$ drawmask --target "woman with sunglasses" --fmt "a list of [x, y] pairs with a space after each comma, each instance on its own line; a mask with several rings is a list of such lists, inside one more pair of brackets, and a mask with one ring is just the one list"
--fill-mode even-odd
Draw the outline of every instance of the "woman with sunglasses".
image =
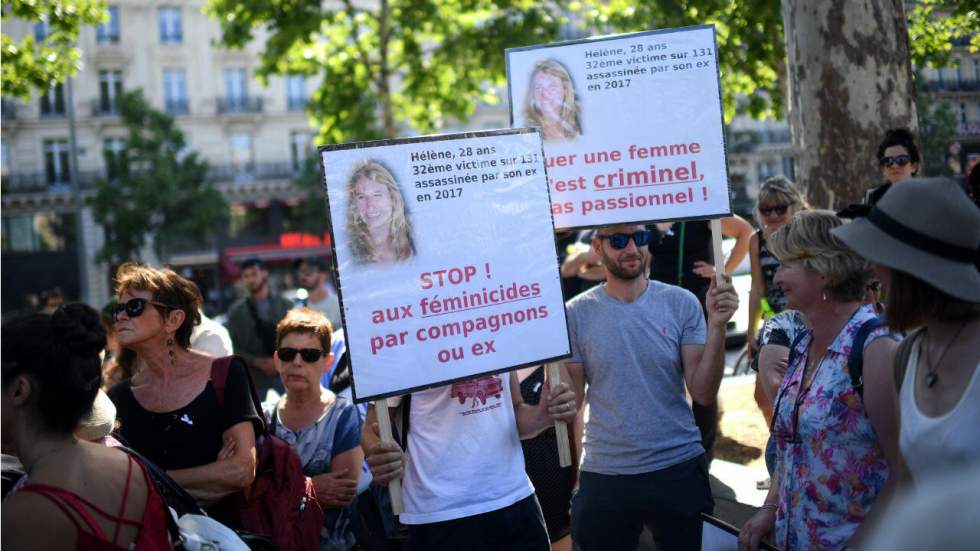
[[132, 368], [132, 378], [117, 385], [109, 391], [121, 425], [119, 434], [131, 447], [161, 467], [204, 506], [210, 515], [230, 526], [238, 526], [237, 513], [228, 497], [250, 486], [255, 474], [256, 456], [255, 437], [262, 424], [251, 398], [250, 383], [244, 363], [237, 361], [232, 363], [225, 386], [223, 402], [219, 401], [211, 382], [212, 357], [189, 349], [190, 336], [199, 319], [199, 309], [202, 298], [196, 284], [171, 271], [126, 262], [116, 272], [116, 334], [123, 349], [119, 362]]
[[164, 504], [141, 461], [120, 450], [82, 440], [75, 434], [80, 423], [90, 414], [101, 384], [101, 362], [99, 354], [107, 343], [96, 310], [81, 304], [71, 304], [58, 308], [50, 315], [38, 313], [5, 322], [2, 329], [2, 415], [4, 444], [12, 444], [29, 475], [29, 482], [4, 499], [2, 511], [3, 543], [7, 549], [125, 550], [171, 550]]
[[[749, 302], [749, 320], [747, 330], [749, 358], [750, 363], [764, 343], [757, 336], [759, 324], [762, 318], [768, 319], [785, 309], [786, 301], [781, 288], [772, 281], [780, 262], [769, 250], [768, 241], [773, 233], [788, 222], [796, 212], [804, 208], [804, 198], [795, 185], [784, 176], [775, 176], [766, 180], [760, 188], [757, 203], [757, 216], [761, 228], [754, 233], [750, 241], [749, 248], [751, 275], [751, 284]], [[755, 394], [756, 401], [768, 422], [771, 416], [771, 404], [763, 391], [759, 378], [757, 378]]]
[[915, 177], [919, 171], [920, 156], [912, 134], [909, 130], [902, 128], [888, 130], [883, 140], [879, 145], [877, 151], [878, 165], [886, 182], [867, 191], [864, 198], [864, 205], [873, 206], [880, 200], [893, 184]]
[[[829, 211], [802, 211], [771, 236], [771, 249], [781, 263], [774, 281], [783, 288], [788, 307], [801, 313], [808, 329], [793, 343], [790, 363], [775, 400], [771, 428], [776, 444], [777, 463], [770, 490], [762, 508], [745, 524], [739, 537], [739, 550], [756, 550], [762, 537], [774, 532], [775, 545], [783, 549], [840, 549], [853, 544], [878, 495], [893, 485], [889, 466], [898, 464], [897, 405], [890, 364], [896, 345], [885, 326], [864, 325], [877, 316], [872, 305], [861, 304], [868, 276], [864, 260], [831, 234], [831, 230], [843, 222]], [[863, 377], [858, 387], [853, 386], [847, 359], [862, 327], [869, 331], [863, 345]]]
[[355, 503], [364, 455], [360, 445], [361, 422], [359, 412], [353, 403], [323, 387], [321, 382], [330, 360], [332, 329], [329, 321], [319, 312], [304, 307], [290, 311], [278, 324], [276, 333], [277, 347], [274, 358], [286, 392], [279, 402], [266, 405], [265, 412], [271, 431], [291, 445], [299, 456], [305, 474], [311, 477], [317, 496], [326, 513], [319, 549], [323, 551], [346, 551], [355, 545]]

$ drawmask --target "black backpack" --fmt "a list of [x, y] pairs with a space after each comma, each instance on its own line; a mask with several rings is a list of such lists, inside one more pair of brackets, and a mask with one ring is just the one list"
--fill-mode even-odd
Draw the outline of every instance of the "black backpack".
[[[875, 330], [885, 325], [884, 320], [878, 315], [861, 324], [856, 333], [848, 359], [848, 369], [852, 386], [857, 392], [859, 396], [863, 398], [863, 362], [864, 346], [869, 335]], [[794, 340], [791, 346], [787, 365], [792, 365], [796, 355], [796, 348], [809, 333], [809, 331], [802, 331]]]

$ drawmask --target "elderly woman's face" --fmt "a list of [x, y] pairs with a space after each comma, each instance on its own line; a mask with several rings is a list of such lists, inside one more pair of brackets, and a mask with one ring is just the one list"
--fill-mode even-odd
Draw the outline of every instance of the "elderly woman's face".
[[135, 298], [146, 300], [142, 312], [137, 316], [131, 318], [125, 309], [119, 312], [116, 316], [115, 332], [117, 340], [121, 346], [126, 347], [143, 341], [160, 333], [164, 328], [165, 320], [161, 311], [149, 302], [153, 300], [153, 292], [142, 290], [126, 290], [118, 298], [119, 304], [123, 305]]
[[280, 357], [277, 366], [282, 381], [288, 393], [293, 392], [319, 391], [321, 384], [321, 379], [327, 366], [329, 350], [324, 351], [318, 338], [313, 333], [301, 332], [293, 332], [285, 335], [279, 345], [279, 349], [290, 348], [298, 350], [309, 349], [320, 350], [320, 357], [315, 362], [307, 362], [301, 353], [297, 353], [291, 361], [286, 361]]
[[881, 170], [884, 177], [893, 184], [913, 177], [918, 168], [918, 164], [912, 162], [908, 151], [904, 146], [898, 145], [894, 145], [885, 149], [883, 158], [879, 160]]
[[802, 261], [781, 262], [774, 278], [774, 284], [780, 286], [786, 298], [788, 309], [805, 311], [817, 301], [821, 301], [825, 284], [824, 277], [817, 272], [805, 266]]
[[544, 113], [549, 114], [557, 115], [560, 111], [564, 98], [564, 87], [562, 81], [559, 77], [542, 72], [538, 72], [534, 77], [532, 84], [534, 103], [537, 108]]
[[393, 203], [389, 192], [386, 186], [371, 179], [361, 178], [355, 185], [355, 198], [358, 216], [369, 229], [377, 229], [387, 227], [390, 223], [392, 217]]

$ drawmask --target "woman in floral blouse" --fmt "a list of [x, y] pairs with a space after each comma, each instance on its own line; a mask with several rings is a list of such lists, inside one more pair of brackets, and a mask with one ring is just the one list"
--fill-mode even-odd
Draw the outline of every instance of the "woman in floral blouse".
[[897, 399], [890, 363], [896, 344], [886, 327], [869, 325], [863, 353], [863, 388], [853, 386], [848, 361], [859, 328], [877, 316], [873, 306], [861, 304], [868, 276], [864, 261], [829, 232], [843, 222], [828, 211], [805, 211], [799, 213], [771, 237], [771, 247], [781, 264], [775, 279], [786, 295], [788, 307], [801, 313], [808, 329], [793, 345], [790, 363], [776, 397], [772, 426], [777, 448], [777, 463], [770, 492], [762, 508], [745, 524], [739, 538], [739, 549], [757, 549], [761, 538], [770, 534], [778, 547], [789, 550], [840, 550], [854, 543], [879, 494], [890, 491], [889, 466], [898, 460]]

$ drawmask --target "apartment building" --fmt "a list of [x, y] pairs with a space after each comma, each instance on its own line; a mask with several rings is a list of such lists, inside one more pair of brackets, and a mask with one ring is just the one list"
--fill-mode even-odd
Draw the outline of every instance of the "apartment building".
[[[300, 77], [273, 78], [263, 87], [251, 76], [264, 38], [260, 36], [244, 50], [232, 51], [214, 46], [221, 33], [217, 24], [201, 12], [201, 0], [115, 0], [109, 6], [110, 20], [96, 27], [83, 28], [79, 40], [83, 66], [76, 77], [24, 102], [3, 98], [0, 131], [2, 154], [2, 213], [3, 311], [20, 307], [25, 295], [58, 285], [67, 296], [98, 305], [110, 297], [108, 268], [94, 261], [104, 237], [89, 208], [74, 201], [70, 175], [72, 132], [77, 146], [77, 177], [84, 201], [99, 178], [112, 178], [114, 156], [124, 147], [126, 132], [118, 116], [117, 101], [124, 91], [140, 88], [154, 108], [173, 114], [190, 147], [211, 165], [209, 175], [231, 204], [230, 232], [212, 247], [189, 247], [164, 259], [145, 258], [170, 264], [195, 277], [204, 289], [220, 283], [220, 257], [233, 262], [250, 253], [281, 261], [303, 254], [328, 254], [321, 237], [292, 235], [288, 231], [289, 210], [305, 198], [290, 184], [311, 149], [313, 132], [304, 109], [318, 82]], [[48, 31], [45, 22], [5, 21], [5, 32], [17, 38], [29, 33], [42, 40]], [[84, 249], [86, 289], [79, 288], [78, 242]], [[82, 239], [77, 239], [76, 216], [81, 216]], [[74, 109], [74, 133], [70, 127], [69, 101]]]

